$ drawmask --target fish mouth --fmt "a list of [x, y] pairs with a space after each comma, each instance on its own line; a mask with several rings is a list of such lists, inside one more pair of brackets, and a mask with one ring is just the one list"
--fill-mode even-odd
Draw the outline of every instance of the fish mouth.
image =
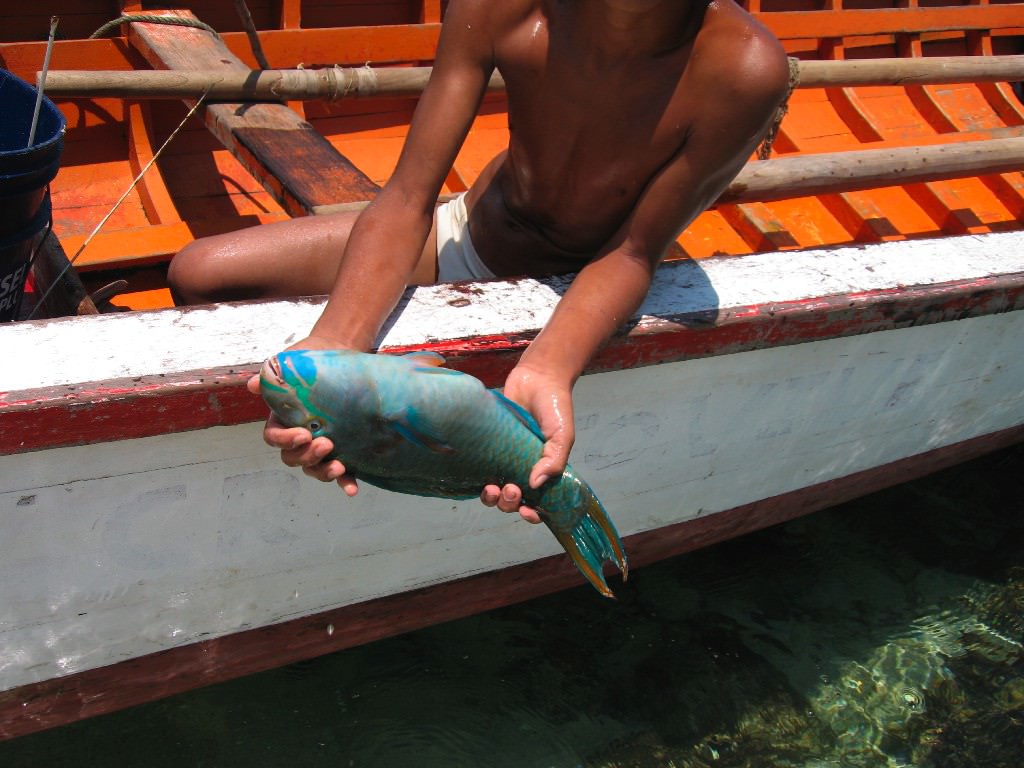
[[284, 381], [281, 372], [281, 366], [276, 355], [267, 359], [262, 366], [260, 373], [260, 377], [267, 382], [274, 385], [279, 386], [283, 385]]

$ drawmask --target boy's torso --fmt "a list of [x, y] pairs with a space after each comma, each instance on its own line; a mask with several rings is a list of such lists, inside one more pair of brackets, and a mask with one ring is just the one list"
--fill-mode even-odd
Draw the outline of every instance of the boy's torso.
[[722, 10], [694, 2], [691, 18], [679, 29], [672, 46], [657, 55], [611, 59], [594, 54], [571, 3], [523, 2], [520, 15], [504, 29], [494, 30], [496, 66], [504, 77], [509, 100], [510, 148], [487, 165], [467, 197], [472, 238], [483, 260], [498, 275], [553, 273], [579, 270], [616, 232], [629, 215], [652, 176], [684, 148], [688, 133], [699, 116], [701, 93], [689, 86], [691, 62], [710, 55], [700, 38], [710, 25], [737, 23], [735, 6]]

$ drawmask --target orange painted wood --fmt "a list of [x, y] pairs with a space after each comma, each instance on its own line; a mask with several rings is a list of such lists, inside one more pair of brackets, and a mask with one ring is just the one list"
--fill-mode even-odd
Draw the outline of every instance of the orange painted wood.
[[[379, 63], [414, 62], [433, 60], [440, 32], [440, 24], [410, 24], [395, 26], [289, 30], [270, 30], [260, 35], [264, 50], [271, 67], [288, 68], [302, 64], [307, 67], [322, 65], [360, 66], [369, 61]], [[226, 45], [234, 54], [251, 65], [247, 51], [247, 43], [242, 34], [223, 35]]]
[[[180, 217], [168, 190], [158, 165], [153, 163], [138, 182], [137, 189], [147, 216], [152, 223], [157, 224], [179, 221]], [[137, 178], [154, 156], [150, 125], [150, 108], [148, 104], [139, 102], [131, 102], [128, 106], [129, 115], [128, 126], [128, 146], [129, 162], [133, 175]]]
[[818, 198], [821, 203], [850, 235], [853, 240], [859, 242], [876, 242], [898, 238], [900, 234], [888, 217], [868, 194], [840, 193], [838, 194], [823, 195]]
[[442, 19], [442, 5], [441, 0], [422, 0], [420, 18], [420, 23], [439, 23]]
[[[928, 87], [914, 84], [906, 86], [907, 95], [923, 117], [934, 130], [941, 133], [955, 132], [957, 128], [955, 123], [933, 96]], [[898, 37], [900, 52], [902, 56], [913, 57], [921, 57], [923, 54], [920, 36], [912, 34], [905, 34]]]
[[297, 29], [301, 27], [301, 0], [279, 0], [280, 11], [279, 12], [279, 22], [278, 26], [283, 29]]
[[[1021, 226], [1024, 203], [1024, 178], [1019, 172], [986, 175], [977, 180], [884, 187], [760, 204], [724, 214], [714, 210], [702, 214], [678, 240], [683, 250], [694, 258], [717, 253], [745, 253], [776, 242], [781, 246], [869, 240]], [[862, 149], [866, 140], [879, 147], [920, 146], [1024, 134], [1024, 111], [1006, 85], [926, 88], [915, 94], [902, 87], [853, 88], [831, 101], [823, 88], [797, 91], [775, 146], [776, 156]], [[1024, 35], [1024, 4], [986, 3], [942, 7], [852, 8], [872, 4], [853, 0], [818, 10], [816, 0], [751, 0], [746, 4], [783, 39], [786, 49], [812, 59], [817, 56], [982, 55], [1017, 53], [1011, 34]], [[250, 3], [271, 66], [360, 65], [367, 61], [429, 63], [436, 47], [442, 3], [432, 0], [375, 3], [359, 7], [347, 0], [254, 0]], [[142, 156], [134, 112], [117, 99], [75, 100], [60, 101], [71, 128], [60, 183], [69, 185], [56, 197], [59, 233], [82, 238], [127, 185]], [[233, 148], [244, 163], [217, 147], [206, 131], [189, 127], [177, 137], [158, 167], [167, 196], [163, 203], [189, 222], [221, 218], [236, 223], [248, 217], [276, 218], [283, 211], [260, 184], [283, 196], [273, 174], [260, 174], [253, 152], [235, 137]], [[368, 103], [308, 104], [306, 110], [312, 127], [377, 185], [389, 179], [407, 130], [413, 101], [376, 99]], [[154, 234], [151, 242], [142, 234], [155, 209], [148, 183], [130, 197], [107, 226], [92, 269], [107, 257], [125, 264], [165, 259], [198, 231]], [[452, 170], [446, 192], [471, 184], [488, 161], [508, 144], [504, 100], [488, 98]], [[123, 39], [58, 43], [54, 66], [70, 69], [128, 69], [147, 66], [140, 55]], [[229, 0], [182, 3], [223, 32], [226, 50], [251, 67], [249, 46]], [[44, 43], [0, 44], [0, 62], [10, 57], [31, 78], [42, 62]], [[150, 108], [149, 151], [164, 138], [183, 113], [177, 104]], [[71, 4], [93, 13], [100, 0]], [[387, 26], [358, 25], [361, 20], [396, 22]], [[931, 108], [941, 117], [921, 118]], [[298, 29], [299, 22], [324, 29]]]
[[988, 230], [975, 211], [963, 205], [954, 192], [940, 183], [905, 184], [906, 191], [931, 218], [942, 232], [953, 234], [981, 233]]
[[678, 236], [677, 242], [687, 256], [694, 258], [701, 258], [724, 255], [738, 255], [752, 253], [751, 247], [728, 223], [717, 209], [711, 209], [699, 215], [691, 225]]
[[799, 244], [788, 229], [779, 221], [768, 207], [762, 203], [748, 203], [735, 205], [718, 205], [719, 213], [748, 244], [755, 251], [772, 251], [798, 247]]
[[819, 247], [833, 244], [851, 242], [853, 238], [849, 232], [824, 204], [818, 196], [805, 196], [773, 201], [765, 204], [775, 217], [785, 228], [799, 248]]
[[[926, 41], [932, 36], [964, 37], [960, 30], [990, 30], [1014, 34], [1024, 33], [1024, 25], [1019, 4], [1014, 6], [956, 7], [913, 10], [900, 9], [762, 13], [757, 17], [783, 40], [872, 37], [878, 40], [853, 40], [849, 45], [892, 43], [892, 36], [899, 32], [922, 33]], [[261, 33], [261, 42], [272, 67], [293, 67], [302, 62], [305, 66], [330, 64], [357, 65], [370, 61], [381, 63], [428, 60], [433, 58], [440, 29], [440, 24], [401, 24], [392, 26], [289, 30], [271, 30]], [[251, 65], [247, 42], [241, 32], [222, 35], [225, 43], [232, 52]]]
[[[1008, 125], [1024, 125], [1024, 107], [1013, 93], [1007, 83], [985, 83], [979, 85], [979, 89], [997, 115]], [[973, 55], [994, 55], [994, 48], [991, 34], [985, 30], [968, 34], [968, 51]]]
[[[121, 43], [107, 39], [91, 40], [60, 40], [55, 42], [51, 59], [51, 69], [128, 70], [146, 66], [144, 60]], [[41, 70], [46, 48], [46, 42], [16, 42], [0, 44], [0, 65], [30, 82], [34, 82], [36, 72]]]
[[[841, 192], [819, 196], [820, 209], [814, 217], [812, 226], [819, 230], [828, 224], [822, 221], [823, 215], [831, 215], [837, 225], [843, 229], [853, 240], [863, 242], [875, 242], [898, 237], [899, 233], [888, 220], [876, 204], [865, 193], [851, 192]], [[773, 152], [784, 153], [800, 153], [804, 148], [791, 135], [785, 120], [778, 131], [773, 147]], [[841, 240], [823, 236], [816, 243], [838, 242]], [[818, 111], [827, 109], [827, 105], [819, 99], [815, 104]]]
[[393, 25], [417, 22], [420, 12], [420, 6], [418, 0], [375, 0], [371, 2], [346, 0], [305, 0], [303, 15], [305, 27], [329, 27], [363, 25]]
[[932, 7], [928, 8], [898, 8], [851, 10], [761, 12], [757, 19], [782, 39], [796, 39], [847, 38], [856, 36], [894, 34], [899, 32], [910, 33], [940, 32], [947, 30], [956, 30], [958, 34], [963, 30], [1007, 30], [1018, 34], [1024, 27], [1020, 4]]
[[[837, 114], [861, 142], [869, 142], [880, 141], [882, 137], [878, 132], [872, 122], [866, 117], [860, 98], [852, 88], [836, 87], [825, 88], [826, 94]], [[840, 60], [845, 58], [845, 50], [841, 40], [824, 40], [821, 45], [821, 52], [825, 58]]]
[[1005, 208], [1011, 217], [1019, 221], [1024, 221], [1024, 173], [1017, 173], [984, 175], [980, 179]]
[[0, 42], [15, 41], [47, 40], [50, 17], [56, 15], [60, 19], [58, 33], [61, 38], [86, 38], [106, 22], [117, 16], [117, 4], [113, 2], [99, 3], [85, 3], [74, 0], [56, 0], [42, 4], [17, 3], [9, 0], [0, 12], [4, 22], [0, 25]]
[[[283, 214], [265, 214], [230, 218], [211, 218], [132, 228], [124, 228], [110, 232], [102, 231], [96, 235], [75, 263], [76, 268], [85, 271], [99, 267], [117, 267], [136, 266], [166, 261], [183, 247], [197, 238], [241, 229], [259, 224], [286, 219]], [[76, 253], [84, 242], [86, 235], [75, 235], [61, 238], [69, 253]]]

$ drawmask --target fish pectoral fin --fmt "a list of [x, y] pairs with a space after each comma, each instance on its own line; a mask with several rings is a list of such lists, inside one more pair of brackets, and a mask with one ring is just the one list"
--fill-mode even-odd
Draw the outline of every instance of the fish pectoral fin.
[[489, 390], [498, 401], [502, 405], [507, 409], [528, 429], [539, 438], [543, 441], [547, 441], [539, 425], [530, 413], [521, 406], [511, 400], [500, 391], [496, 389]]
[[424, 350], [407, 353], [402, 356], [415, 365], [413, 370], [417, 373], [426, 374], [435, 374], [455, 376], [465, 376], [462, 372], [443, 367], [446, 361], [444, 357], [438, 353]]
[[405, 440], [415, 445], [433, 452], [449, 454], [454, 453], [455, 449], [433, 430], [419, 419], [414, 409], [409, 408], [402, 412], [384, 417], [389, 427]]
[[445, 364], [445, 358], [440, 354], [436, 352], [425, 350], [419, 350], [407, 353], [402, 356], [414, 363], [418, 366], [425, 367], [439, 368]]

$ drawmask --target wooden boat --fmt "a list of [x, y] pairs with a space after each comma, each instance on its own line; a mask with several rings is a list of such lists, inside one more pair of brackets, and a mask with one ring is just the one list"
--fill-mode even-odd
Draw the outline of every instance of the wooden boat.
[[[363, 203], [386, 180], [395, 163], [414, 104], [415, 85], [330, 100], [209, 105], [183, 128], [94, 238], [90, 234], [183, 119], [189, 100], [52, 94], [69, 122], [62, 168], [52, 186], [54, 229], [35, 272], [40, 287], [76, 253], [75, 269], [60, 279], [62, 303], [85, 315], [7, 324], [0, 332], [0, 737], [12, 737], [579, 584], [580, 579], [548, 533], [483, 508], [365, 490], [355, 502], [288, 469], [259, 440], [265, 408], [243, 388], [262, 360], [308, 329], [323, 303], [317, 298], [173, 309], [163, 280], [168, 257], [196, 236]], [[573, 463], [598, 491], [619, 526], [634, 567], [813, 511], [1024, 439], [1024, 150], [1024, 107], [1013, 90], [1024, 48], [1024, 5], [1014, 3], [748, 2], [802, 66], [769, 160], [751, 162], [722, 199], [679, 238], [679, 257], [665, 264], [643, 309], [594, 361], [576, 388], [578, 431]], [[335, 73], [337, 66], [415, 77], [434, 55], [441, 3], [328, 4], [283, 0], [250, 6], [269, 67]], [[441, 285], [410, 291], [380, 341], [382, 351], [433, 348], [458, 367], [496, 386], [557, 303], [565, 278]], [[61, 17], [51, 72], [92, 70], [244, 73], [258, 65], [244, 25], [229, 2], [184, 3], [169, 15], [200, 18], [221, 33], [135, 20], [121, 23], [110, 38], [86, 39], [109, 18], [107, 3], [83, 2]], [[3, 15], [0, 65], [31, 82], [43, 64], [49, 3], [35, 10]], [[507, 139], [503, 95], [490, 94], [447, 180], [445, 193], [460, 192]], [[925, 78], [885, 63], [879, 81], [873, 59], [929, 64]], [[112, 300], [96, 290], [120, 279], [128, 282]], [[140, 14], [149, 4], [122, 2], [125, 14]]]

